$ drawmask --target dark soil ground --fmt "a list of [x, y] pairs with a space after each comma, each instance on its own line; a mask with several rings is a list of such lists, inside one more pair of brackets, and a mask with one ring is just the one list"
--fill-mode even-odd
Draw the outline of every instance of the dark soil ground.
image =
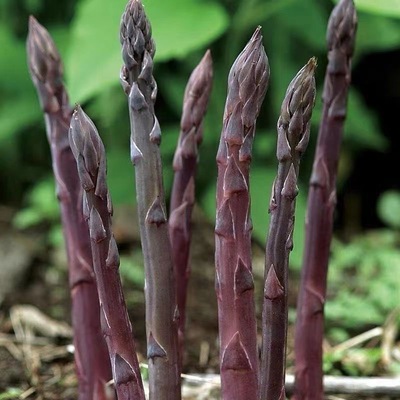
[[[24, 234], [13, 231], [3, 214], [0, 218], [3, 222], [0, 238], [0, 284], [1, 294], [0, 323], [0, 399], [56, 399], [71, 400], [77, 398], [77, 381], [75, 375], [70, 333], [63, 323], [70, 323], [69, 308], [70, 304], [64, 255], [62, 251], [53, 251], [46, 243], [46, 229], [38, 229]], [[216, 302], [214, 291], [214, 239], [212, 226], [197, 216], [194, 225], [192, 257], [192, 274], [188, 302], [187, 339], [187, 352], [185, 360], [185, 373], [190, 374], [218, 373], [217, 321]], [[144, 301], [142, 283], [129, 281], [125, 276], [124, 287], [129, 311], [138, 343], [139, 358], [144, 362], [145, 346]], [[140, 251], [138, 234], [132, 227], [136, 226], [134, 212], [122, 209], [117, 211], [114, 223], [114, 229], [122, 254], [130, 254]], [[254, 245], [253, 254], [257, 294], [261, 293], [260, 287], [263, 267], [263, 252], [260, 246]], [[292, 327], [290, 327], [288, 357], [290, 373], [292, 360]], [[297, 280], [293, 277], [290, 304], [295, 305]], [[203, 393], [203, 397], [193, 395], [185, 399], [215, 398], [211, 395], [205, 397], [201, 387], [198, 392]], [[53, 337], [46, 330], [50, 325], [59, 332]], [[332, 400], [349, 399], [342, 397], [327, 397]], [[35, 309], [25, 309], [23, 305], [34, 305]], [[20, 319], [10, 318], [10, 314], [19, 315]], [[259, 294], [255, 304], [261, 304]]]

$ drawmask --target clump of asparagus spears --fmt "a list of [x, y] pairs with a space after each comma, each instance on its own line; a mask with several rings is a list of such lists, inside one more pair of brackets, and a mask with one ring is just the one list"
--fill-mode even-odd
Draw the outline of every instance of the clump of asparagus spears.
[[82, 213], [82, 187], [79, 180], [74, 157], [69, 146], [68, 135], [69, 124], [72, 112], [69, 105], [67, 92], [63, 84], [63, 71], [60, 57], [55, 45], [46, 29], [38, 23], [34, 17], [30, 17], [27, 44], [28, 62], [32, 79], [37, 89], [40, 101], [45, 117], [47, 135], [51, 150], [58, 199], [60, 204], [62, 221], [69, 265], [69, 280], [72, 304], [72, 320], [74, 331], [75, 361], [79, 383], [79, 400], [103, 399], [110, 398], [107, 393], [105, 384], [111, 377], [111, 370], [105, 341], [101, 334], [99, 312], [99, 303], [94, 273], [88, 228]]
[[308, 144], [310, 132], [310, 121], [315, 101], [315, 83], [314, 72], [316, 65], [316, 61], [313, 57], [298, 73], [289, 85], [281, 109], [281, 113], [278, 121], [277, 158], [279, 162], [277, 175], [273, 185], [269, 209], [271, 216], [270, 227], [266, 247], [263, 308], [262, 315], [262, 339], [261, 362], [260, 399], [264, 400], [268, 399], [285, 400], [285, 371], [288, 306], [287, 302], [288, 290], [288, 277], [289, 255], [293, 247], [292, 239], [294, 226], [295, 200], [298, 193], [297, 185], [300, 160]]
[[324, 104], [309, 191], [304, 255], [296, 324], [295, 345], [296, 375], [294, 400], [323, 400], [323, 390], [322, 347], [324, 328], [323, 310], [325, 302], [329, 256], [333, 225], [333, 215], [336, 203], [336, 178], [344, 120], [346, 115], [346, 107], [351, 71], [351, 60], [354, 47], [357, 19], [353, 0], [341, 0], [332, 13], [329, 21], [327, 33], [328, 51], [328, 64], [324, 83], [323, 100]]
[[196, 168], [199, 156], [198, 147], [202, 142], [203, 128], [202, 124], [206, 111], [211, 91], [213, 74], [211, 52], [207, 51], [197, 67], [193, 70], [185, 90], [181, 122], [181, 128], [177, 146], [174, 157], [173, 168], [175, 172], [171, 196], [170, 207], [169, 230], [177, 293], [177, 303], [179, 315], [178, 332], [180, 360], [182, 365], [184, 349], [185, 313], [188, 281], [190, 273], [190, 263], [189, 258], [191, 238], [191, 216], [195, 200], [195, 178]]
[[83, 214], [88, 221], [94, 267], [100, 303], [100, 314], [102, 331], [107, 343], [111, 362], [115, 386], [119, 400], [145, 400], [143, 386], [132, 331], [132, 327], [128, 316], [119, 273], [119, 256], [117, 246], [111, 228], [112, 205], [106, 181], [106, 163], [104, 146], [93, 123], [78, 105], [72, 116], [69, 134], [70, 145], [77, 164], [77, 168], [81, 184], [85, 192], [83, 198]]
[[176, 295], [170, 242], [169, 238], [159, 145], [161, 141], [161, 130], [154, 112], [154, 104], [157, 93], [157, 87], [153, 74], [153, 59], [155, 48], [151, 33], [151, 28], [140, 0], [130, 0], [127, 5], [121, 21], [120, 39], [124, 64], [121, 73], [121, 83], [128, 96], [129, 110], [131, 125], [131, 159], [135, 167], [135, 177], [137, 202], [142, 248], [144, 259], [146, 284], [145, 289], [146, 309], [147, 355], [149, 362], [149, 380], [150, 398], [160, 400], [176, 400], [181, 399], [178, 336], [179, 313], [176, 303]]
[[258, 396], [258, 358], [255, 307], [254, 306], [254, 286], [251, 259], [251, 237], [252, 225], [250, 214], [249, 172], [257, 117], [266, 92], [269, 78], [269, 63], [262, 44], [261, 28], [259, 27], [232, 66], [228, 79], [228, 92], [217, 159], [218, 168], [217, 191], [217, 210], [215, 231], [216, 249], [215, 255], [216, 269], [216, 291], [218, 303], [222, 399], [230, 400], [241, 399], [256, 400]]
[[[222, 398], [228, 400], [284, 400], [289, 255], [293, 245], [295, 203], [300, 160], [309, 142], [311, 115], [315, 100], [314, 57], [303, 67], [288, 86], [278, 122], [277, 158], [279, 163], [270, 201], [271, 222], [266, 247], [262, 325], [261, 366], [258, 357], [253, 275], [251, 262], [250, 167], [256, 122], [269, 83], [269, 67], [259, 27], [232, 66], [228, 79], [228, 91], [218, 152], [217, 209], [215, 232], [216, 250], [216, 292], [218, 301]], [[106, 163], [104, 146], [93, 123], [78, 105], [73, 114], [62, 81], [62, 69], [59, 55], [47, 31], [32, 17], [28, 42], [28, 54], [30, 70], [45, 115], [47, 132], [52, 154], [69, 261], [73, 314], [75, 354], [79, 378], [79, 400], [110, 398], [104, 383], [110, 378], [110, 360], [118, 399], [145, 399], [131, 326], [126, 309], [119, 273], [119, 255], [111, 227], [112, 206], [106, 182]], [[130, 0], [122, 16], [120, 34], [123, 63], [120, 80], [128, 99], [131, 127], [131, 160], [135, 166], [136, 188], [141, 239], [145, 265], [147, 352], [149, 362], [150, 400], [177, 400], [181, 399], [180, 382], [184, 344], [185, 307], [189, 272], [190, 220], [195, 199], [194, 184], [199, 145], [202, 139], [202, 124], [211, 90], [212, 63], [209, 51], [193, 72], [186, 88], [181, 123], [181, 131], [174, 159], [175, 178], [171, 198], [171, 217], [167, 219], [160, 152], [161, 130], [154, 112], [157, 88], [153, 73], [154, 44], [149, 23], [140, 0]], [[322, 366], [323, 308], [335, 196], [336, 173], [350, 76], [350, 65], [354, 44], [356, 18], [353, 0], [341, 0], [332, 13], [328, 28], [329, 61], [324, 88], [324, 110], [310, 185], [306, 242], [296, 333], [296, 372], [295, 399], [323, 399]]]

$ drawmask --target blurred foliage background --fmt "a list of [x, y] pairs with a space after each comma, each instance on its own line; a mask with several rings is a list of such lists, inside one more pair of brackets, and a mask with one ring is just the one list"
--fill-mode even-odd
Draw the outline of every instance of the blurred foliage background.
[[[295, 248], [290, 261], [296, 274], [301, 264], [307, 187], [322, 108], [321, 95], [326, 64], [325, 35], [328, 17], [335, 2], [328, 0], [144, 0], [157, 46], [155, 75], [160, 89], [156, 109], [163, 131], [162, 151], [167, 192], [171, 186], [172, 174], [171, 162], [178, 135], [183, 92], [190, 73], [208, 47], [212, 51], [215, 71], [213, 93], [205, 124], [197, 186], [198, 202], [212, 223], [215, 209], [216, 150], [222, 123], [227, 77], [230, 66], [258, 24], [263, 26], [264, 42], [271, 66], [271, 82], [258, 123], [251, 178], [253, 206], [254, 238], [263, 244], [265, 240], [269, 217], [267, 212], [271, 185], [275, 174], [276, 123], [282, 99], [289, 81], [311, 56], [317, 56], [319, 64], [317, 75], [318, 96], [313, 117], [311, 144], [304, 158], [297, 208], [297, 225], [295, 233]], [[333, 340], [344, 340], [351, 332], [382, 324], [393, 309], [400, 304], [400, 175], [398, 165], [400, 142], [397, 120], [400, 98], [400, 10], [397, 0], [356, 0], [359, 13], [359, 25], [353, 67], [354, 72], [338, 180], [338, 204], [329, 285], [330, 300], [327, 305], [327, 322]], [[119, 39], [119, 21], [127, 0], [0, 0], [0, 203], [15, 210], [13, 222], [16, 228], [25, 229], [38, 224], [50, 226], [48, 242], [59, 246], [61, 238], [57, 203], [55, 199], [50, 157], [41, 111], [26, 65], [25, 43], [28, 17], [31, 13], [50, 30], [64, 60], [66, 82], [72, 104], [79, 102], [94, 120], [106, 144], [110, 187], [115, 205], [134, 204], [133, 173], [129, 158], [129, 128], [126, 98], [118, 83], [121, 63]]]

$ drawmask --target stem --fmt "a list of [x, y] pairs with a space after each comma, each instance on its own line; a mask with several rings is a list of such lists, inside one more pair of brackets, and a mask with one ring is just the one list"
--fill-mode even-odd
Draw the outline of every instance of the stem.
[[269, 209], [271, 216], [270, 228], [266, 246], [266, 253], [264, 283], [264, 295], [262, 317], [262, 342], [261, 363], [260, 400], [273, 399], [285, 400], [285, 366], [288, 308], [287, 302], [288, 290], [288, 274], [289, 254], [293, 247], [293, 237], [295, 206], [295, 199], [298, 193], [297, 183], [300, 160], [308, 144], [310, 132], [310, 120], [315, 100], [315, 85], [314, 72], [316, 65], [316, 61], [313, 57], [298, 73], [288, 87], [281, 109], [281, 113], [278, 122], [277, 157], [279, 162], [277, 175], [273, 185]]
[[83, 214], [88, 221], [91, 246], [100, 302], [100, 314], [102, 331], [107, 343], [112, 367], [114, 382], [119, 400], [145, 400], [145, 398], [131, 325], [126, 308], [119, 272], [119, 256], [117, 246], [111, 228], [112, 205], [106, 182], [106, 163], [104, 146], [93, 123], [78, 105], [72, 116], [69, 135], [70, 145], [76, 161], [79, 177], [85, 193], [83, 199]]
[[175, 173], [171, 198], [169, 229], [177, 293], [177, 303], [179, 314], [179, 324], [178, 328], [180, 360], [181, 366], [184, 352], [185, 311], [187, 292], [187, 288], [190, 272], [189, 258], [191, 238], [191, 219], [192, 211], [195, 201], [195, 186], [194, 182], [198, 157], [198, 147], [202, 140], [202, 125], [211, 92], [213, 74], [211, 54], [208, 50], [204, 57], [192, 73], [185, 90], [181, 123], [181, 129], [173, 165]]
[[232, 66], [228, 79], [228, 91], [220, 142], [217, 158], [218, 171], [217, 190], [217, 211], [215, 232], [216, 248], [216, 290], [218, 305], [220, 348], [220, 360], [222, 395], [222, 400], [254, 400], [258, 398], [258, 359], [254, 294], [254, 286], [251, 261], [251, 237], [252, 225], [250, 216], [249, 172], [252, 146], [255, 130], [256, 120], [267, 89], [269, 77], [269, 64], [262, 43], [261, 31], [259, 27]]
[[307, 214], [304, 258], [298, 303], [295, 339], [296, 379], [294, 399], [321, 400], [323, 395], [322, 345], [324, 329], [324, 318], [323, 311], [326, 295], [328, 264], [333, 225], [333, 214], [336, 203], [336, 178], [344, 120], [346, 115], [347, 98], [351, 72], [351, 59], [353, 52], [357, 19], [353, 0], [341, 0], [331, 14], [327, 33], [329, 61], [326, 74], [323, 95], [324, 106], [310, 184]]
[[124, 63], [121, 74], [121, 83], [129, 98], [129, 109], [131, 124], [131, 158], [135, 168], [136, 191], [142, 248], [144, 259], [146, 284], [145, 289], [146, 306], [147, 354], [149, 361], [149, 379], [150, 399], [163, 400], [177, 400], [181, 398], [180, 389], [180, 374], [178, 350], [178, 336], [177, 332], [179, 315], [177, 309], [170, 241], [169, 239], [159, 146], [161, 139], [161, 130], [154, 112], [154, 104], [157, 92], [157, 87], [153, 75], [153, 58], [155, 49], [150, 26], [140, 0], [130, 0], [122, 17], [120, 38]]
[[57, 195], [60, 205], [62, 222], [69, 266], [69, 282], [72, 304], [72, 321], [74, 329], [75, 363], [77, 371], [79, 387], [78, 391], [80, 400], [105, 399], [111, 399], [107, 393], [106, 383], [111, 377], [111, 367], [105, 341], [101, 334], [99, 302], [93, 267], [88, 227], [82, 215], [82, 189], [76, 167], [76, 163], [68, 142], [68, 130], [71, 113], [66, 90], [62, 82], [62, 70], [61, 59], [53, 41], [45, 28], [39, 24], [35, 18], [31, 16], [29, 22], [29, 33], [27, 43], [28, 60], [32, 79], [36, 87], [45, 117], [47, 135], [51, 150], [53, 165], [53, 171], [56, 179]]

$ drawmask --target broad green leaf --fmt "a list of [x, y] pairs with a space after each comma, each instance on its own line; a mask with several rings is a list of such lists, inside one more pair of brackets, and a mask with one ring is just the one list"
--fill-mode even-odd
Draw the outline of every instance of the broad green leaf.
[[275, 54], [275, 56], [269, 58], [271, 73], [270, 85], [268, 91], [272, 99], [273, 115], [279, 116], [281, 105], [285, 95], [288, 85], [300, 69], [307, 61], [305, 59], [303, 65], [295, 65], [290, 47], [291, 40], [285, 28], [279, 24], [275, 24], [274, 29], [274, 33], [269, 40], [266, 38], [269, 43], [267, 47], [270, 54]]
[[[400, 18], [400, 0], [355, 0], [355, 4], [358, 11], [364, 11], [372, 14], [391, 17]], [[335, 0], [336, 4], [339, 0]]]
[[38, 102], [38, 100], [33, 90], [26, 90], [26, 95], [8, 99], [5, 103], [0, 104], [0, 141], [9, 139], [22, 128], [39, 120], [43, 117]]
[[[122, 204], [132, 204], [135, 202], [134, 175], [133, 167], [130, 161], [129, 148], [128, 146], [121, 148], [116, 148], [106, 149], [107, 165], [107, 179], [112, 200], [115, 205]], [[127, 137], [127, 143], [129, 143], [129, 134]]]
[[10, 30], [5, 27], [7, 26], [0, 25], [0, 39], [2, 55], [0, 58], [0, 75], [2, 78], [0, 81], [0, 88], [11, 92], [12, 93], [21, 92], [27, 88], [32, 86], [29, 75], [26, 57], [25, 43], [12, 36]]
[[380, 196], [377, 207], [378, 214], [381, 220], [388, 226], [395, 228], [400, 228], [400, 191], [387, 191]]
[[327, 16], [325, 11], [320, 3], [314, 0], [304, 0], [295, 2], [293, 5], [282, 10], [277, 16], [277, 20], [281, 26], [285, 29], [287, 35], [308, 45], [315, 51], [318, 50], [324, 50], [326, 47], [326, 40]]
[[360, 13], [358, 17], [359, 21], [358, 24], [355, 48], [356, 52], [355, 51], [356, 58], [368, 52], [391, 50], [400, 46], [400, 21], [396, 19], [390, 18], [364, 13]]
[[[122, 63], [119, 39], [119, 31], [120, 19], [126, 5], [126, 0], [105, 1], [101, 0], [86, 0], [79, 5], [74, 23], [69, 54], [66, 64], [66, 69], [72, 101], [83, 101], [110, 85], [117, 84]], [[146, 12], [151, 22], [157, 49], [156, 56], [156, 61], [164, 61], [174, 58], [184, 57], [189, 52], [209, 44], [224, 32], [228, 23], [228, 18], [223, 8], [215, 2], [210, 1], [206, 2], [197, 0], [149, 0], [144, 2], [146, 7]]]

